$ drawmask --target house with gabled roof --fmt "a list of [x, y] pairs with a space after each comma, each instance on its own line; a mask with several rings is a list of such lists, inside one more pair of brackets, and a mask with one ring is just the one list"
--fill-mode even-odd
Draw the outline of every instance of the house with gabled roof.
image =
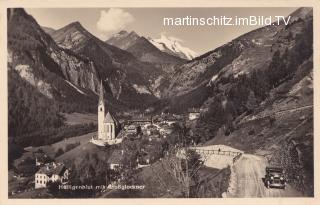
[[107, 164], [108, 162], [109, 167], [111, 170], [115, 170], [122, 167], [123, 165], [124, 151], [122, 150], [114, 150], [111, 155], [108, 159]]
[[194, 108], [190, 108], [189, 110], [188, 108], [188, 116], [189, 120], [195, 120], [199, 118], [200, 117], [201, 109]]
[[50, 182], [59, 182], [63, 184], [66, 183], [69, 177], [69, 170], [63, 165], [65, 164], [52, 162], [53, 163], [48, 163], [40, 167], [40, 169], [36, 172], [35, 177], [35, 189], [42, 188], [46, 188], [49, 181]]
[[38, 150], [33, 152], [33, 156], [35, 159], [36, 166], [38, 167], [48, 163], [54, 162], [54, 160], [45, 153], [44, 152], [44, 151], [40, 149]]

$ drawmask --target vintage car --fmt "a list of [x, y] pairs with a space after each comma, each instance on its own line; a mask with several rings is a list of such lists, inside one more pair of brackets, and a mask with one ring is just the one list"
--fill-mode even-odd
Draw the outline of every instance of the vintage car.
[[284, 168], [276, 167], [266, 167], [266, 173], [264, 181], [266, 187], [268, 188], [275, 187], [285, 189], [286, 185], [285, 173], [283, 169]]

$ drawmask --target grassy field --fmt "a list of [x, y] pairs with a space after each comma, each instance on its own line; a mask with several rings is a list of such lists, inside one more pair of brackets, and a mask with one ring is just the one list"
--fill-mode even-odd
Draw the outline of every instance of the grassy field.
[[[18, 159], [15, 161], [19, 162], [19, 160], [23, 159], [26, 157], [31, 156], [30, 154], [35, 151], [39, 149], [41, 149], [48, 155], [52, 157], [54, 157], [54, 156], [58, 149], [62, 149], [65, 150], [66, 146], [69, 144], [77, 143], [79, 142], [81, 144], [86, 143], [90, 140], [92, 136], [96, 135], [96, 132], [91, 132], [93, 133], [90, 133], [65, 139], [55, 143], [49, 145], [34, 147], [29, 147], [25, 148], [25, 153]], [[76, 113], [66, 114], [67, 113], [63, 114], [66, 119], [66, 123], [69, 125], [85, 124], [90, 123], [96, 123], [97, 121], [97, 115], [88, 113], [84, 114], [80, 113]]]
[[97, 124], [97, 116], [96, 114], [88, 113], [85, 114], [81, 113], [64, 113], [63, 115], [66, 120], [66, 124], [70, 125], [83, 124], [92, 123]]
[[101, 160], [106, 162], [109, 156], [108, 156], [106, 152], [110, 149], [104, 147], [100, 147], [91, 143], [88, 141], [82, 143], [79, 146], [65, 153], [57, 158], [56, 157], [56, 161], [61, 162], [67, 161], [70, 160], [76, 163], [78, 162], [82, 162], [82, 161], [84, 158], [86, 153], [91, 154], [95, 153], [97, 157]]
[[[28, 147], [24, 149], [28, 152], [33, 152], [39, 149], [41, 149], [48, 155], [52, 157], [54, 157], [54, 156], [58, 149], [62, 149], [65, 150], [66, 146], [69, 144], [71, 144], [79, 142], [80, 144], [81, 145], [87, 143], [88, 143], [92, 136], [96, 135], [96, 132], [92, 132], [84, 135], [74, 137], [66, 139], [50, 145], [41, 146], [37, 147]], [[28, 155], [28, 153], [23, 154], [26, 155]]]

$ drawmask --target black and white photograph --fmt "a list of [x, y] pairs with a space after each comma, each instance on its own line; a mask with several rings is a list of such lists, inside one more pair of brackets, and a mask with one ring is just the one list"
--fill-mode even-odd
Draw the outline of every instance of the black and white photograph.
[[7, 38], [6, 42], [7, 104], [8, 135], [6, 139], [8, 150], [8, 199], [19, 199], [170, 198], [314, 198], [314, 105], [313, 66], [314, 34], [313, 7], [291, 7], [285, 7], [60, 7], [6, 7]]

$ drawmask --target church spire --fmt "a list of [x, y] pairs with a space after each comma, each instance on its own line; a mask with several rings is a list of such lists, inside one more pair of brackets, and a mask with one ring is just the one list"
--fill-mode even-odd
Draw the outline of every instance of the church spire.
[[99, 99], [99, 103], [102, 103], [100, 102], [104, 103], [104, 91], [102, 81], [101, 79], [100, 86], [100, 90]]

